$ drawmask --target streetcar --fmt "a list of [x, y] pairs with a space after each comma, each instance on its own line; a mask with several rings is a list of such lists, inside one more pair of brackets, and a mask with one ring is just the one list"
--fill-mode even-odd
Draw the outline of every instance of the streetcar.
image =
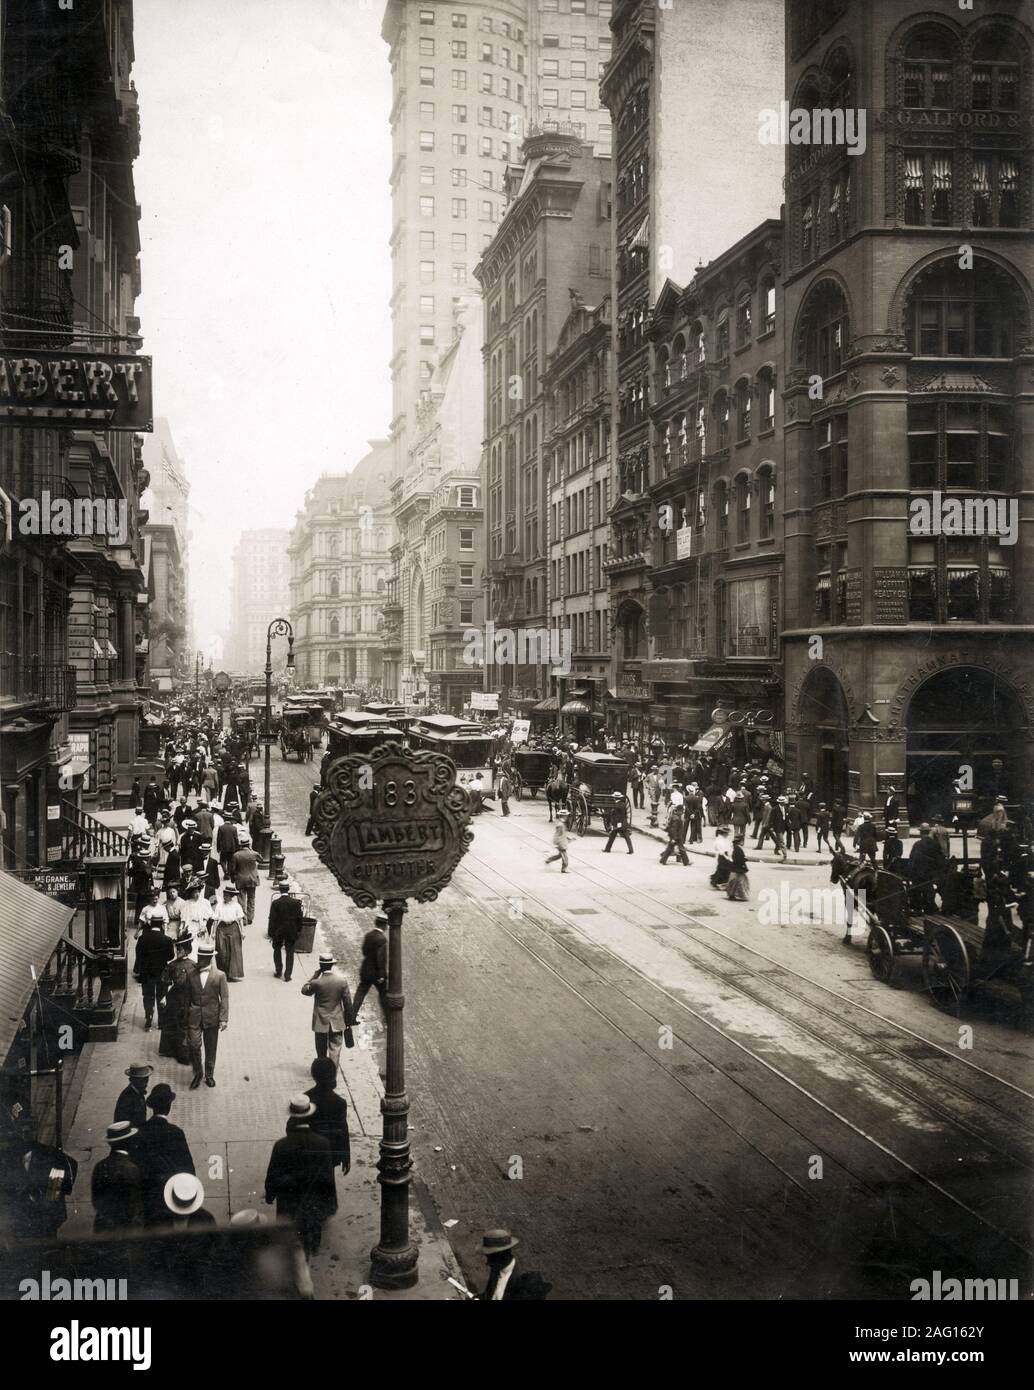
[[328, 727], [328, 751], [324, 759], [324, 766], [334, 759], [352, 753], [368, 753], [381, 744], [393, 741], [404, 745], [406, 735], [386, 717], [356, 710], [339, 713]]
[[416, 751], [423, 749], [443, 753], [452, 760], [457, 770], [457, 784], [467, 788], [480, 773], [485, 794], [494, 790], [493, 748], [494, 739], [478, 725], [451, 715], [437, 714], [416, 717], [408, 730], [407, 740], [410, 748]]
[[406, 733], [416, 720], [417, 716], [407, 710], [406, 706], [401, 704], [378, 701], [371, 701], [362, 706], [361, 712], [386, 718], [396, 727]]

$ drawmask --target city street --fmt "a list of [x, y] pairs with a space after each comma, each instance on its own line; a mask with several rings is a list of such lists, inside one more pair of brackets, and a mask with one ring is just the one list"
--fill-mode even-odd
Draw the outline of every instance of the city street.
[[[476, 1245], [484, 1227], [506, 1225], [522, 1238], [522, 1264], [552, 1280], [558, 1298], [908, 1298], [910, 1281], [940, 1268], [944, 1276], [1028, 1279], [1030, 1176], [1034, 1133], [1027, 1085], [1034, 1044], [1013, 993], [988, 985], [958, 1020], [937, 1011], [923, 994], [918, 958], [902, 962], [895, 989], [871, 978], [860, 931], [851, 947], [841, 945], [842, 925], [829, 920], [828, 866], [751, 865], [751, 903], [731, 903], [706, 883], [714, 861], [694, 854], [688, 867], [658, 864], [661, 842], [637, 829], [632, 860], [619, 840], [607, 858], [599, 829], [572, 843], [570, 874], [543, 863], [553, 847], [543, 801], [515, 803], [505, 823], [497, 808], [476, 821], [474, 844], [438, 903], [411, 906], [405, 924], [407, 1079], [412, 1105], [413, 1153], [470, 1282], [484, 1282]], [[274, 754], [273, 807], [286, 852], [352, 979], [366, 919], [342, 895], [301, 834], [316, 764], [284, 763]], [[793, 905], [788, 921], [767, 907], [766, 890]], [[377, 1048], [383, 1044], [373, 996], [364, 1008]]]

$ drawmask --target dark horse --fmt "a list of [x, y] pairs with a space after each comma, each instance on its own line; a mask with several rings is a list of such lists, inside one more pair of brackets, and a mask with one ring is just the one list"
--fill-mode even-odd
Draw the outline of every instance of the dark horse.
[[555, 819], [561, 819], [566, 810], [569, 790], [569, 786], [564, 773], [560, 768], [554, 767], [545, 787], [545, 792], [549, 810], [549, 822]]
[[867, 914], [870, 907], [877, 918], [881, 915], [879, 906], [901, 892], [901, 880], [894, 875], [879, 870], [867, 860], [860, 861], [840, 851], [832, 853], [830, 883], [840, 883], [844, 893], [846, 910], [844, 943], [850, 943], [856, 908], [860, 910], [861, 925], [867, 925]]

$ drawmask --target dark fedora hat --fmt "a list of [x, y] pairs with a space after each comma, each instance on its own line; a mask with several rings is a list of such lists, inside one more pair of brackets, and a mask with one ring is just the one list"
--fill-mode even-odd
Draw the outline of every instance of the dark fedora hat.
[[153, 1087], [146, 1099], [146, 1104], [152, 1107], [166, 1103], [172, 1104], [177, 1095], [167, 1083], [161, 1082]]

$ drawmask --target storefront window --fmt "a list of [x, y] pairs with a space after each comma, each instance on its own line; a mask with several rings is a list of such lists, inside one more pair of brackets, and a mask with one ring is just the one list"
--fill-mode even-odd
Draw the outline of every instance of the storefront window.
[[728, 584], [728, 624], [727, 633], [728, 655], [732, 657], [767, 657], [775, 655], [775, 636], [778, 620], [772, 579], [767, 576], [758, 579], [740, 580]]

